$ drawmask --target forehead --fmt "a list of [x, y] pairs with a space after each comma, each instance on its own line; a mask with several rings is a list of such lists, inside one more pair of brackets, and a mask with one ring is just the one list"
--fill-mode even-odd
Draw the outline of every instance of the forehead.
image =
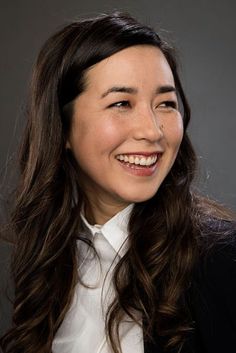
[[105, 88], [109, 85], [116, 83], [117, 84], [123, 84], [127, 83], [136, 85], [158, 85], [156, 84], [165, 85], [174, 85], [173, 75], [170, 67], [164, 55], [159, 48], [149, 45], [137, 45], [122, 50], [114, 54], [89, 68], [85, 74], [85, 78], [88, 88], [100, 89]]

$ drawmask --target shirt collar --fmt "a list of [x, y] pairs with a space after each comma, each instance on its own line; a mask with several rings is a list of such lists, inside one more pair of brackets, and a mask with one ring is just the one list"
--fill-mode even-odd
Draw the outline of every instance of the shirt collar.
[[102, 232], [103, 235], [117, 253], [122, 257], [126, 253], [128, 246], [127, 239], [128, 241], [128, 224], [129, 220], [134, 204], [132, 203], [123, 210], [119, 212], [103, 225], [96, 225], [98, 224], [93, 225], [89, 224], [81, 211], [81, 217], [83, 221], [87, 227], [91, 232], [93, 236], [98, 232]]

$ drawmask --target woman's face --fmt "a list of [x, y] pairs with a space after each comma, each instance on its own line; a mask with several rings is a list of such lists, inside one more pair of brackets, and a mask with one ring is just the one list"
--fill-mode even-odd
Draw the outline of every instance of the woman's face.
[[103, 60], [89, 69], [86, 73], [87, 88], [74, 102], [74, 109], [71, 130], [67, 143], [67, 148], [71, 148], [80, 168], [82, 184], [90, 202], [94, 200], [116, 205], [126, 205], [132, 202], [139, 202], [147, 200], [155, 194], [174, 163], [183, 135], [183, 127], [182, 118], [178, 108], [178, 104], [172, 72], [163, 54], [158, 48], [148, 45], [137, 45], [125, 49]]

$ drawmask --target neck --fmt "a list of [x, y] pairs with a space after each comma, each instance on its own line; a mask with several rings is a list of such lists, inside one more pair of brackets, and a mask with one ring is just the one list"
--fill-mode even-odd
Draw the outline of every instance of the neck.
[[118, 204], [106, 203], [104, 201], [100, 200], [94, 200], [89, 202], [85, 203], [85, 209], [84, 207], [85, 216], [89, 223], [92, 224], [97, 224], [102, 225], [104, 224], [119, 212], [125, 208], [130, 204], [128, 203], [122, 203]]

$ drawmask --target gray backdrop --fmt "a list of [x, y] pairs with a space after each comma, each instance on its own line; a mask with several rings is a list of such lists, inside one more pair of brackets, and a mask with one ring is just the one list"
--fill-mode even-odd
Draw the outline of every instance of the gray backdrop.
[[[182, 67], [181, 73], [186, 93], [192, 107], [192, 120], [190, 128], [190, 133], [200, 161], [200, 173], [199, 184], [202, 191], [236, 210], [236, 201], [235, 178], [236, 174], [235, 159], [236, 143], [235, 139], [236, 123], [235, 85], [236, 79], [235, 65], [236, 59], [236, 23], [235, 19], [236, 5], [235, 0], [207, 0], [171, 0], [133, 0], [105, 1], [53, 0], [49, 1], [19, 0], [12, 1], [2, 0], [0, 4], [0, 29], [1, 39], [0, 74], [1, 82], [0, 109], [1, 113], [0, 120], [0, 167], [4, 188], [8, 185], [8, 170], [6, 170], [6, 161], [9, 160], [19, 140], [20, 132], [24, 121], [23, 112], [28, 81], [33, 63], [41, 45], [51, 33], [68, 20], [83, 16], [93, 15], [99, 12], [105, 12], [115, 8], [128, 11], [142, 21], [152, 25], [157, 29], [161, 28], [165, 37], [169, 38], [179, 50]], [[3, 318], [0, 331], [4, 330], [9, 323], [9, 307], [2, 298]], [[7, 247], [1, 247], [0, 257], [0, 265], [7, 259], [8, 253]]]

